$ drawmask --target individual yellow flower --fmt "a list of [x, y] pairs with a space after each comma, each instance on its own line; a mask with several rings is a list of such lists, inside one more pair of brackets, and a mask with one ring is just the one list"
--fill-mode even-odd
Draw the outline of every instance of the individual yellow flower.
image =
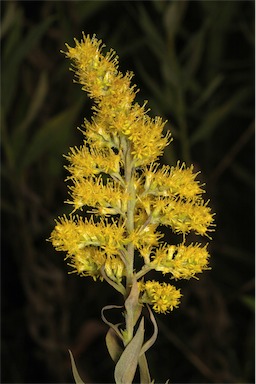
[[142, 294], [141, 297], [141, 302], [146, 303], [152, 305], [154, 310], [159, 313], [166, 313], [171, 311], [179, 305], [181, 295], [180, 290], [169, 284], [165, 283], [161, 283], [154, 281], [148, 281], [144, 283], [142, 282], [139, 283], [139, 288]]

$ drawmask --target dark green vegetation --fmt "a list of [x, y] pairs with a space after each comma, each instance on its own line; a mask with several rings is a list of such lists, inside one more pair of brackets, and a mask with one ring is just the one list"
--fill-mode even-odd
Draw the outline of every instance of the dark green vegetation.
[[80, 144], [83, 136], [75, 127], [81, 125], [85, 116], [89, 119], [91, 104], [78, 85], [73, 84], [73, 73], [68, 71], [70, 64], [59, 51], [65, 49], [64, 43], [73, 44], [73, 37], [81, 38], [81, 32], [94, 34], [119, 53], [121, 71], [132, 70], [135, 74], [134, 80], [141, 90], [138, 96], [140, 102], [147, 98], [153, 116], [157, 114], [169, 120], [167, 128], [171, 129], [174, 140], [165, 152], [164, 161], [172, 165], [179, 159], [203, 171], [200, 177], [206, 184], [207, 195], [216, 214], [217, 229], [210, 244], [212, 270], [203, 273], [199, 279], [175, 283], [183, 292], [181, 307], [170, 314], [157, 316], [160, 329], [158, 341], [148, 353], [151, 372], [157, 383], [171, 379], [171, 383], [254, 383], [254, 3], [249, 1], [116, 1], [7, 1], [1, 3], [2, 11], [1, 41], [2, 45], [1, 126], [2, 164], [1, 170], [2, 182], [1, 201], [2, 217], [2, 341], [2, 383], [49, 383], [72, 382], [67, 348], [72, 349], [81, 375], [86, 382], [113, 382], [113, 365], [106, 349], [104, 340], [106, 329], [100, 318], [100, 309], [107, 304], [118, 304], [120, 299], [106, 284], [67, 274], [69, 269], [61, 256], [45, 241], [54, 227], [53, 219], [64, 212], [69, 213], [71, 208], [62, 202], [67, 199], [65, 160], [62, 156], [70, 146]]

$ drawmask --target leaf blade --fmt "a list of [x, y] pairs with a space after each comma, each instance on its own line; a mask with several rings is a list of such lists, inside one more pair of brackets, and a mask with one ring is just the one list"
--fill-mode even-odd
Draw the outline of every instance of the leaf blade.
[[81, 378], [77, 370], [73, 355], [72, 354], [72, 353], [69, 349], [70, 358], [71, 360], [72, 370], [75, 381], [76, 384], [86, 384]]
[[144, 337], [144, 318], [142, 318], [138, 329], [135, 335], [125, 349], [118, 362], [116, 366], [114, 375], [116, 383], [120, 384], [124, 384], [131, 383], [134, 377], [138, 363], [140, 353]]

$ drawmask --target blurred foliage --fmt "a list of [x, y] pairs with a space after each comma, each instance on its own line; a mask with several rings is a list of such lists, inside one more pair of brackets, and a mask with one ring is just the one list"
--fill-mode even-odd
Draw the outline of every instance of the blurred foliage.
[[153, 116], [157, 114], [168, 120], [167, 128], [172, 130], [174, 141], [165, 151], [164, 162], [171, 164], [181, 159], [202, 170], [202, 179], [206, 184], [207, 194], [216, 213], [216, 228], [211, 245], [211, 269], [199, 279], [182, 283], [184, 295], [181, 308], [166, 316], [159, 316], [160, 333], [157, 343], [148, 354], [152, 375], [158, 383], [170, 378], [173, 383], [254, 383], [254, 1], [105, 1], [9, 1], [1, 2], [2, 95], [1, 100], [1, 165], [2, 270], [2, 383], [43, 383], [72, 382], [68, 348], [72, 350], [82, 377], [86, 382], [113, 382], [113, 366], [104, 343], [106, 329], [100, 319], [100, 309], [107, 304], [119, 303], [119, 299], [108, 286], [69, 274], [64, 261], [45, 240], [54, 226], [53, 218], [70, 209], [63, 202], [67, 197], [63, 153], [67, 153], [69, 146], [81, 144], [82, 137], [76, 127], [82, 123], [84, 117], [90, 118], [90, 102], [73, 81], [73, 74], [68, 71], [69, 64], [59, 50], [65, 50], [65, 42], [72, 45], [74, 37], [80, 39], [82, 31], [96, 35], [119, 53], [121, 71], [134, 70], [136, 83], [141, 90], [138, 96], [140, 102], [147, 98]]

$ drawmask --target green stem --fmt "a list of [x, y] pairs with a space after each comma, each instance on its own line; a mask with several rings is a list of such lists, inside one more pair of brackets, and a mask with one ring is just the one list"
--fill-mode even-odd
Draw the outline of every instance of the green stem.
[[[127, 218], [126, 225], [127, 233], [130, 234], [134, 229], [134, 212], [136, 200], [134, 182], [134, 170], [131, 153], [130, 142], [127, 141], [125, 157], [125, 178], [127, 191], [129, 196], [129, 200], [127, 206]], [[134, 245], [130, 242], [127, 247], [127, 265], [126, 269], [127, 277], [126, 283], [127, 295], [128, 295], [131, 288], [133, 282], [134, 256]]]
[[[131, 144], [127, 139], [126, 141], [124, 161], [125, 180], [126, 184], [127, 192], [129, 196], [129, 200], [127, 206], [127, 214], [126, 227], [128, 235], [134, 230], [134, 213], [136, 201], [136, 193], [134, 183], [134, 170], [133, 161], [131, 153]], [[130, 293], [134, 280], [134, 246], [131, 242], [127, 245], [126, 264], [126, 294], [125, 299], [127, 299]], [[126, 343], [127, 345], [133, 337], [133, 333], [134, 325], [130, 320], [133, 316], [133, 308], [130, 306], [125, 315], [126, 321], [126, 330], [127, 334]]]
[[136, 278], [138, 280], [151, 270], [154, 269], [149, 266], [145, 265], [144, 265], [140, 271], [138, 273], [137, 271]]

